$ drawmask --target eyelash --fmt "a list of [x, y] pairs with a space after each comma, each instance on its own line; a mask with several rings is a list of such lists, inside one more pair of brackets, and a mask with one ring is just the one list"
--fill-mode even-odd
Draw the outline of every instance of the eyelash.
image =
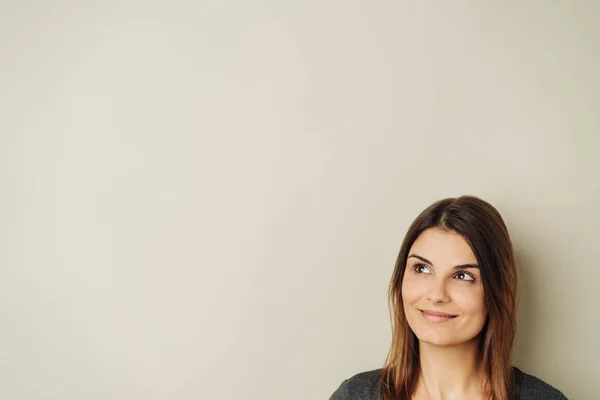
[[[465, 282], [473, 283], [476, 281], [475, 277], [471, 274], [465, 271], [458, 271], [454, 276], [458, 275], [459, 274], [463, 274], [468, 276], [473, 280], [463, 279], [458, 279]], [[422, 263], [415, 263], [412, 268], [413, 272], [419, 274], [420, 274], [424, 273], [419, 271], [419, 268], [423, 267], [425, 268], [429, 268], [428, 266]]]

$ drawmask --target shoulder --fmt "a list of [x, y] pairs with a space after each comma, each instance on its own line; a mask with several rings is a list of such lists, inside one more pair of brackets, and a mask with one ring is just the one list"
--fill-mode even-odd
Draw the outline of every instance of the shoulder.
[[522, 371], [517, 367], [513, 367], [513, 371], [515, 375], [516, 386], [519, 400], [567, 400], [563, 393], [544, 381], [532, 375], [526, 373]]
[[[379, 399], [379, 382], [381, 375], [382, 369], [367, 371], [356, 374], [343, 381], [330, 398], [330, 400], [374, 400]], [[567, 400], [563, 393], [556, 388], [536, 377], [521, 371], [518, 367], [513, 367], [517, 392], [519, 400]]]
[[378, 388], [379, 381], [382, 369], [377, 369], [375, 370], [367, 371], [356, 374], [349, 378], [343, 381], [336, 391], [331, 395], [330, 400], [377, 400], [379, 395]]

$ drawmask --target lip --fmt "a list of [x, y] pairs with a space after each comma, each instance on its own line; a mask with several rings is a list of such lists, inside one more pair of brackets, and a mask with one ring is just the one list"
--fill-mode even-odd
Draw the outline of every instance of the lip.
[[456, 315], [455, 315], [438, 311], [430, 310], [423, 310], [419, 309], [419, 310], [425, 319], [432, 322], [446, 322], [451, 320], [458, 316]]

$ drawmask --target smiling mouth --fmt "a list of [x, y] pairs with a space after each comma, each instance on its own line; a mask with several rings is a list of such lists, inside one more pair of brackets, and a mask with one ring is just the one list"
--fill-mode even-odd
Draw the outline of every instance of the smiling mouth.
[[425, 319], [432, 322], [444, 322], [449, 321], [457, 317], [457, 315], [453, 315], [445, 313], [429, 311], [427, 310], [420, 310], [419, 308], [419, 310]]

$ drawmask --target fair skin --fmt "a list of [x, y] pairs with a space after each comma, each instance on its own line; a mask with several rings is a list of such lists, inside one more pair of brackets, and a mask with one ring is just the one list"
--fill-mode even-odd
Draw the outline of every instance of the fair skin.
[[487, 315], [483, 297], [483, 287], [476, 257], [465, 239], [457, 233], [436, 228], [430, 228], [423, 232], [411, 246], [402, 285], [402, 294], [404, 311], [410, 328], [415, 334], [419, 343], [421, 374], [413, 400], [481, 400], [484, 381], [482, 368], [478, 363], [478, 336], [485, 324]]

